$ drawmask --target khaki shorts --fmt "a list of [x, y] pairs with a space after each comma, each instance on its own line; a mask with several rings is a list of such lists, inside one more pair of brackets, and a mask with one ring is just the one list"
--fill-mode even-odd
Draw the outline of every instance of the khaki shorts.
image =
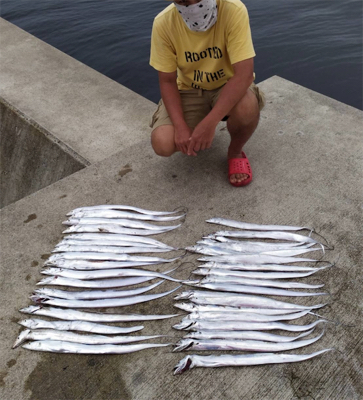
[[[185, 91], [179, 91], [181, 98], [183, 111], [185, 120], [189, 127], [193, 129], [209, 113], [216, 103], [223, 87], [217, 89], [211, 90], [193, 89]], [[173, 125], [165, 106], [162, 100], [160, 100], [157, 109], [153, 115], [150, 125], [151, 128], [155, 129], [160, 126], [165, 125]], [[261, 111], [265, 104], [265, 94], [253, 83], [249, 88], [256, 96], [258, 101], [259, 108]], [[228, 116], [222, 119], [227, 120]]]

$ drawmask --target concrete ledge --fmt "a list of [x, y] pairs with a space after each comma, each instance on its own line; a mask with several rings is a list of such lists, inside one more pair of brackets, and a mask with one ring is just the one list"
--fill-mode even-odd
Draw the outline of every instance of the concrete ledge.
[[52, 135], [38, 124], [31, 120], [10, 104], [0, 97], [0, 177], [0, 208], [31, 194], [91, 164], [90, 163]]
[[89, 162], [97, 162], [149, 136], [148, 123], [155, 107], [153, 103], [54, 48], [3, 19], [0, 19], [0, 50], [1, 54], [0, 77], [0, 95], [11, 104]]

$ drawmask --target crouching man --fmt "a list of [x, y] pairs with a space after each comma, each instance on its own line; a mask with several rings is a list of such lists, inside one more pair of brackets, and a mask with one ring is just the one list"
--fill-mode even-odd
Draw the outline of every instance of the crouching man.
[[264, 95], [254, 83], [254, 51], [247, 9], [240, 0], [176, 0], [155, 17], [152, 31], [150, 65], [158, 71], [161, 99], [151, 121], [151, 143], [156, 154], [167, 157], [178, 151], [190, 156], [196, 156], [199, 151], [210, 148], [214, 137], [217, 124], [221, 121], [227, 121], [227, 128], [231, 138], [227, 153], [228, 157], [229, 181], [233, 186], [244, 186], [252, 181], [252, 170], [243, 148], [255, 130], [258, 124], [260, 111], [264, 105]]

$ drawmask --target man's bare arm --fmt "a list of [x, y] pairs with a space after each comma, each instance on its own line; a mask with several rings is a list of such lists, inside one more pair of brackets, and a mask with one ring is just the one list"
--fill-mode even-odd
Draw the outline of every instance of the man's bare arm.
[[254, 59], [252, 58], [233, 64], [234, 71], [234, 75], [223, 88], [219, 97], [214, 107], [206, 118], [217, 123], [232, 110], [232, 109], [246, 93], [253, 81]]
[[160, 72], [159, 70], [159, 82], [161, 95], [166, 108], [175, 130], [175, 144], [177, 149], [187, 155], [187, 152], [189, 141], [192, 131], [187, 125], [184, 118], [181, 101], [180, 93], [179, 93], [176, 81], [177, 77], [177, 72], [168, 73]]
[[226, 84], [223, 88], [219, 97], [214, 107], [209, 113], [196, 127], [193, 132], [188, 148], [188, 155], [196, 155], [197, 151], [206, 149], [211, 147], [217, 125], [233, 108], [242, 98], [246, 93], [253, 80], [254, 60], [252, 58], [233, 64], [234, 71], [234, 75]]

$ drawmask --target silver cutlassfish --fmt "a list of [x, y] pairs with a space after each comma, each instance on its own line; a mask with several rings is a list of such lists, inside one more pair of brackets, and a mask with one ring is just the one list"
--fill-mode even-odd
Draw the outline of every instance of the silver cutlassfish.
[[[235, 313], [239, 312], [242, 313], [251, 313], [269, 315], [279, 315], [290, 314], [300, 311], [295, 309], [263, 308], [241, 307], [222, 306], [213, 304], [201, 305], [190, 303], [177, 303], [173, 305], [175, 307], [188, 312], [213, 312], [226, 313], [230, 312]], [[305, 310], [310, 312], [310, 309]]]
[[267, 332], [255, 331], [216, 331], [210, 330], [191, 332], [184, 336], [184, 338], [188, 338], [201, 340], [222, 339], [245, 340], [258, 340], [279, 343], [291, 342], [302, 338], [307, 336], [312, 333], [314, 329], [310, 330], [302, 333], [297, 336], [285, 336], [273, 334]]
[[127, 235], [112, 233], [76, 233], [74, 234], [69, 234], [62, 239], [65, 241], [71, 240], [80, 241], [90, 241], [105, 242], [103, 243], [110, 242], [117, 242], [115, 243], [125, 242], [142, 243], [146, 245], [154, 246], [159, 247], [171, 247], [155, 239], [144, 236]]
[[125, 234], [129, 235], [142, 236], [154, 235], [164, 233], [172, 230], [178, 228], [180, 224], [173, 227], [172, 228], [168, 228], [160, 226], [158, 230], [140, 229], [122, 227], [122, 226], [114, 224], [105, 224], [101, 225], [93, 224], [87, 224], [85, 225], [73, 225], [62, 232], [65, 233], [100, 233], [98, 232], [110, 233]]
[[312, 306], [304, 306], [281, 301], [274, 300], [270, 298], [259, 296], [243, 294], [238, 294], [222, 292], [210, 292], [195, 290], [181, 292], [181, 293], [174, 297], [175, 300], [189, 300], [196, 304], [203, 304], [205, 305], [210, 304], [224, 306], [241, 307], [264, 308], [290, 309], [301, 310], [320, 308], [327, 304], [320, 304]]
[[312, 231], [313, 231], [313, 228], [297, 226], [273, 225], [265, 225], [242, 222], [223, 218], [212, 218], [207, 220], [205, 222], [216, 224], [247, 230], [275, 231], [297, 231], [306, 229]]
[[231, 351], [235, 350], [242, 351], [267, 352], [284, 351], [291, 350], [307, 346], [316, 342], [322, 337], [324, 332], [321, 333], [321, 334], [311, 339], [308, 339], [285, 343], [277, 343], [254, 340], [244, 340], [222, 339], [213, 339], [209, 340], [201, 339], [183, 339], [179, 341], [173, 351], [173, 352], [194, 350], [196, 351], [205, 350], [213, 351], [216, 350]]
[[[221, 276], [215, 275], [208, 275], [201, 280], [200, 283], [210, 283], [229, 284], [233, 284], [253, 286], [261, 286], [282, 288], [289, 289], [316, 289], [320, 288], [324, 286], [324, 284], [319, 284], [315, 285], [299, 282], [295, 282], [264, 279], [253, 279], [234, 276], [228, 275]], [[184, 281], [184, 284], [188, 284], [188, 281]]]
[[302, 297], [315, 296], [324, 295], [328, 295], [328, 293], [322, 292], [303, 292], [295, 291], [264, 286], [254, 286], [239, 284], [234, 284], [227, 282], [215, 282], [213, 283], [187, 283], [191, 285], [191, 286], [213, 290], [227, 292], [239, 293], [258, 294], [277, 296]]
[[178, 287], [170, 291], [157, 294], [147, 295], [142, 295], [122, 298], [110, 299], [86, 300], [71, 300], [54, 298], [44, 297], [37, 295], [30, 296], [31, 300], [36, 303], [68, 308], [100, 308], [119, 307], [137, 304], [154, 300], [164, 297], [172, 293], [180, 287], [179, 285]]
[[206, 276], [217, 279], [217, 277], [226, 278], [243, 278], [263, 280], [287, 279], [307, 277], [317, 272], [326, 268], [326, 267], [317, 268], [313, 271], [303, 272], [276, 272], [254, 271], [241, 271], [224, 269], [214, 268], [209, 268], [201, 267], [191, 272], [194, 273], [192, 274]]
[[164, 222], [177, 220], [182, 218], [186, 215], [185, 213], [178, 215], [167, 216], [159, 215], [155, 215], [139, 213], [140, 214], [125, 211], [117, 210], [104, 210], [101, 209], [97, 210], [86, 210], [73, 212], [71, 216], [73, 218], [99, 218], [116, 219], [120, 218], [124, 219], [128, 219], [152, 221], [160, 221]]
[[255, 313], [254, 314], [252, 310], [248, 312], [238, 312], [226, 311], [222, 312], [206, 311], [195, 311], [191, 313], [184, 317], [182, 321], [195, 320], [217, 320], [221, 321], [228, 320], [242, 321], [257, 322], [271, 322], [287, 320], [291, 320], [300, 318], [308, 314], [309, 310], [293, 313], [278, 315], [267, 315]]
[[79, 219], [75, 218], [71, 218], [61, 223], [64, 225], [76, 226], [95, 225], [104, 226], [113, 225], [128, 228], [149, 230], [152, 231], [158, 231], [163, 230], [167, 231], [175, 229], [181, 226], [181, 224], [170, 226], [156, 225], [152, 224], [142, 221], [127, 219], [119, 219], [97, 218], [81, 218]]
[[[28, 306], [28, 307], [20, 309], [20, 312], [27, 314], [56, 318], [67, 321], [75, 321], [77, 322], [82, 321], [110, 323], [115, 322], [134, 322], [167, 319], [179, 316], [179, 314], [153, 315], [129, 314], [116, 314], [98, 313], [88, 312], [70, 309], [65, 309], [52, 307], [36, 306]], [[134, 332], [130, 330], [129, 332], [115, 331], [114, 334]], [[31, 329], [36, 329], [33, 324], [32, 326], [24, 325]], [[57, 324], [63, 321], [56, 321], [52, 322]], [[50, 326], [41, 326], [45, 328], [50, 328]], [[117, 328], [120, 329], [132, 329], [130, 328]], [[106, 334], [107, 332], [96, 332]], [[58, 327], [53, 329], [59, 329]], [[96, 333], [94, 330], [92, 332]]]
[[130, 255], [124, 254], [104, 253], [90, 252], [71, 252], [69, 253], [64, 253], [54, 254], [46, 261], [44, 265], [52, 265], [60, 260], [87, 260], [112, 261], [110, 260], [119, 261], [125, 261], [161, 263], [167, 263], [175, 261], [182, 257], [178, 257], [171, 259], [165, 259], [157, 257], [139, 256]]
[[15, 348], [27, 341], [31, 340], [36, 341], [53, 340], [93, 345], [116, 344], [124, 344], [153, 339], [162, 337], [165, 335], [141, 336], [111, 336], [78, 334], [73, 332], [52, 330], [50, 329], [44, 329], [33, 331], [27, 329], [27, 330], [22, 331], [16, 340], [12, 348]]
[[287, 324], [276, 322], [257, 322], [235, 321], [224, 321], [206, 320], [185, 320], [180, 323], [173, 326], [174, 329], [181, 330], [189, 330], [193, 331], [206, 330], [220, 330], [223, 326], [223, 330], [230, 331], [238, 331], [247, 330], [251, 331], [255, 330], [259, 331], [268, 330], [275, 330], [275, 329], [288, 331], [293, 332], [300, 332], [310, 330], [320, 323], [327, 322], [326, 320], [317, 320], [310, 324], [304, 325], [297, 325]]
[[97, 252], [108, 253], [123, 254], [146, 253], [163, 253], [171, 251], [176, 249], [159, 248], [155, 247], [141, 247], [135, 246], [129, 247], [113, 246], [109, 246], [94, 244], [63, 244], [55, 247], [52, 253], [77, 252]]
[[24, 344], [22, 347], [29, 350], [49, 352], [63, 353], [86, 354], [126, 354], [147, 349], [161, 347], [169, 346], [172, 344], [145, 344], [123, 345], [88, 345], [63, 341], [41, 340], [43, 341], [35, 341]]
[[90, 206], [80, 207], [75, 209], [71, 211], [66, 214], [68, 216], [78, 212], [88, 211], [103, 210], [113, 210], [132, 211], [143, 214], [156, 215], [170, 215], [175, 214], [181, 212], [179, 211], [173, 211], [169, 212], [163, 211], [158, 211], [148, 210], [132, 206], [124, 205], [96, 205], [94, 206]]
[[244, 263], [257, 264], [284, 264], [300, 262], [316, 262], [317, 260], [313, 259], [301, 258], [297, 257], [279, 256], [263, 254], [256, 254], [234, 255], [228, 254], [230, 255], [210, 256], [206, 256], [198, 258], [198, 261], [208, 261], [220, 263], [229, 263], [234, 264]]
[[207, 262], [200, 267], [215, 269], [215, 268], [228, 270], [243, 271], [265, 271], [288, 272], [316, 272], [330, 267], [333, 265], [329, 264], [328, 266], [319, 268], [300, 266], [295, 266], [280, 264], [257, 264], [240, 262], [238, 263], [211, 262], [210, 262]]
[[156, 261], [152, 262], [138, 261], [104, 261], [90, 260], [58, 259], [51, 262], [48, 262], [44, 265], [49, 265], [67, 269], [76, 270], [93, 270], [104, 269], [123, 268], [132, 267], [153, 265], [159, 263]]
[[196, 367], [213, 367], [242, 366], [261, 365], [283, 363], [301, 362], [320, 355], [333, 349], [325, 349], [317, 352], [305, 355], [285, 354], [263, 353], [259, 354], [237, 355], [202, 356], [196, 355], [187, 356], [180, 361], [175, 368], [174, 375], [181, 374], [184, 372]]
[[52, 321], [37, 319], [26, 319], [18, 322], [21, 325], [31, 330], [44, 329], [49, 329], [63, 331], [78, 331], [91, 333], [95, 333], [105, 335], [115, 335], [126, 334], [136, 332], [142, 330], [145, 326], [122, 327], [112, 326], [96, 323], [84, 321], [75, 320], [65, 321]]
[[123, 269], [98, 270], [86, 271], [77, 271], [66, 269], [50, 267], [42, 270], [41, 273], [47, 275], [59, 276], [73, 279], [88, 280], [105, 278], [122, 277], [156, 277], [168, 280], [175, 282], [181, 282], [181, 280], [171, 277], [165, 274], [153, 271], [134, 269], [123, 268]]
[[35, 290], [34, 294], [47, 297], [53, 297], [66, 299], [88, 300], [93, 299], [116, 298], [133, 296], [142, 294], [151, 290], [163, 283], [165, 281], [160, 281], [156, 283], [148, 286], [135, 289], [125, 290], [102, 290], [74, 291], [69, 291], [43, 288]]

